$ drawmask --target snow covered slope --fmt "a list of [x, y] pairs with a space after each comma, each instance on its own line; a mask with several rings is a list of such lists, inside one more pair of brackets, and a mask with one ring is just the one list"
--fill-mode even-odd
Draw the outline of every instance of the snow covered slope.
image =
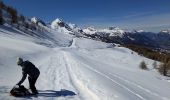
[[36, 43], [45, 45], [50, 47], [63, 46], [69, 46], [71, 41], [72, 41], [72, 36], [68, 34], [64, 34], [60, 32], [53, 30], [52, 30], [49, 28], [45, 26], [41, 26], [41, 24], [37, 26], [40, 28], [40, 27], [44, 29], [40, 31], [26, 30], [22, 29], [18, 29], [8, 24], [3, 25], [5, 26], [0, 26], [0, 35], [12, 37], [18, 39], [24, 39], [28, 40], [33, 41]]
[[[170, 96], [169, 98], [168, 91], [169, 85], [168, 81], [165, 81], [158, 79], [159, 75], [153, 70], [151, 70], [152, 68], [152, 63], [153, 61], [140, 56], [135, 53], [131, 54], [132, 51], [128, 49], [122, 47], [106, 48], [102, 46], [100, 46], [97, 50], [96, 46], [95, 48], [87, 49], [84, 50], [80, 49], [77, 51], [73, 50], [65, 53], [67, 60], [70, 64], [68, 65], [72, 74], [71, 74], [74, 80], [75, 78], [75, 84], [77, 84], [80, 91], [82, 90], [87, 92], [81, 94], [87, 94], [88, 92], [87, 99], [89, 95], [95, 100], [150, 100], [169, 100]], [[146, 62], [150, 69], [150, 71], [144, 71], [139, 69], [138, 67], [139, 63], [143, 60]], [[82, 39], [78, 39], [77, 41], [77, 45], [82, 45], [82, 42], [81, 44]], [[91, 45], [91, 41], [87, 40], [83, 40], [84, 41], [88, 41]], [[98, 44], [96, 41], [96, 45]], [[88, 45], [87, 48], [89, 47]]]
[[[83, 38], [75, 38], [71, 36], [58, 33], [58, 32], [46, 29], [48, 33], [48, 31], [53, 31], [47, 34], [56, 38], [57, 43], [50, 41], [50, 38], [46, 39], [41, 38], [39, 39], [36, 37], [28, 35], [23, 32], [15, 31], [11, 27], [7, 28], [1, 27], [0, 30], [0, 100], [23, 100], [27, 99], [42, 100], [104, 100], [170, 100], [169, 89], [170, 91], [170, 85], [168, 80], [162, 80], [162, 77], [154, 70], [152, 70], [152, 65], [153, 61], [149, 59], [140, 56], [134, 52], [126, 48], [122, 47], [114, 47], [110, 44]], [[16, 61], [17, 57], [22, 57], [26, 60], [30, 60], [32, 62], [39, 68], [41, 73], [36, 85], [39, 92], [38, 97], [30, 97], [16, 98], [9, 95], [10, 89], [20, 80], [21, 76], [21, 68], [16, 65]], [[144, 60], [146, 63], [150, 70], [146, 71], [139, 69], [139, 63]], [[66, 41], [67, 42], [71, 43], [71, 45], [59, 45]], [[43, 43], [47, 43], [48, 43], [52, 42], [52, 48]], [[24, 83], [25, 86], [29, 88], [27, 79]], [[65, 35], [69, 38], [64, 38]], [[23, 34], [18, 34], [18, 32], [21, 33]]]

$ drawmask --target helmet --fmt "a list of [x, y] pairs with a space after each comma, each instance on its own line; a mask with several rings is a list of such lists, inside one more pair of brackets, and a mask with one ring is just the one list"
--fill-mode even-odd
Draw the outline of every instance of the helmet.
[[17, 65], [21, 65], [23, 63], [23, 59], [19, 57], [17, 60]]

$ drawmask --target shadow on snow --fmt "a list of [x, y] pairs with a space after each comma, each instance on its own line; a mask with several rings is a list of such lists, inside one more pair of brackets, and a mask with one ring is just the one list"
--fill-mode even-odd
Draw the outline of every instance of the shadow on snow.
[[61, 89], [60, 91], [48, 90], [39, 90], [39, 94], [37, 95], [26, 96], [18, 97], [16, 98], [23, 98], [28, 99], [32, 99], [32, 97], [36, 98], [41, 97], [45, 98], [49, 98], [53, 97], [51, 98], [56, 97], [64, 97], [68, 96], [71, 97], [77, 94], [75, 94], [75, 93], [69, 90]]
[[[76, 95], [76, 93], [72, 91], [64, 89], [59, 90], [61, 91], [47, 90], [39, 90], [39, 94], [35, 96], [30, 96], [16, 97], [19, 98], [32, 99], [32, 97], [43, 97], [45, 98], [48, 97], [46, 98], [50, 97], [48, 98], [53, 97], [64, 97], [68, 96], [71, 97]], [[10, 89], [9, 87], [2, 86], [4, 87], [0, 87], [0, 92], [1, 96], [5, 96], [5, 98], [8, 94], [10, 97], [10, 91], [9, 93]]]
[[76, 95], [73, 91], [62, 89], [60, 91], [48, 90], [39, 90], [39, 92], [38, 96], [43, 97], [54, 97], [67, 96], [72, 96]]

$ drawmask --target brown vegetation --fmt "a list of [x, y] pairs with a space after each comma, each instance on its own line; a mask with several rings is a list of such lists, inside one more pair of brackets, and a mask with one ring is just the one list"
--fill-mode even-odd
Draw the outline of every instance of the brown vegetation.
[[17, 23], [18, 21], [17, 11], [13, 8], [9, 6], [7, 7], [7, 11], [11, 16], [11, 23]]
[[145, 62], [143, 61], [142, 61], [139, 66], [140, 68], [144, 70], [148, 70], [148, 68]]
[[156, 64], [153, 64], [154, 68], [156, 68], [159, 70], [157, 71], [161, 72], [159, 73], [165, 76], [167, 76], [168, 72], [169, 70], [170, 72], [170, 54], [166, 52], [162, 52], [150, 49], [151, 48], [142, 47], [144, 46], [132, 45], [123, 45], [123, 46], [128, 48], [138, 53], [139, 55], [144, 56], [153, 60], [159, 61], [163, 63], [159, 66], [158, 65], [158, 69], [156, 66]]

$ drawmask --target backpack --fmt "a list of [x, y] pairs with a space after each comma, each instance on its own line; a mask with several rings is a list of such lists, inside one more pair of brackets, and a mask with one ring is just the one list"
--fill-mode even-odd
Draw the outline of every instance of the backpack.
[[11, 95], [16, 97], [27, 96], [31, 95], [31, 93], [27, 90], [29, 89], [27, 89], [22, 85], [18, 86], [20, 87], [13, 87], [13, 88], [10, 92]]

